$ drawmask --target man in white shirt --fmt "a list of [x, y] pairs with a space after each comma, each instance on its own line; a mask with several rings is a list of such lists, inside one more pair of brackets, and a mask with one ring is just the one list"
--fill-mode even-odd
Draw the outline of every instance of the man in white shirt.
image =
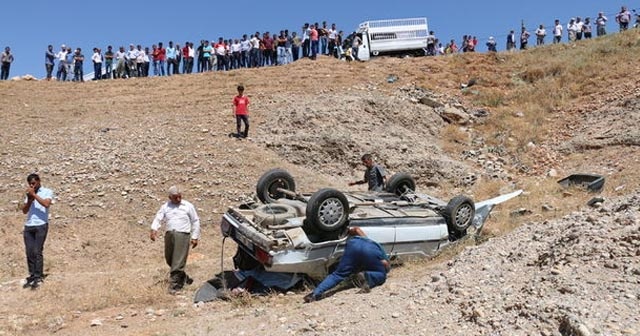
[[168, 196], [169, 200], [161, 206], [154, 219], [151, 226], [150, 239], [154, 242], [157, 237], [157, 233], [163, 222], [165, 223], [165, 234], [164, 238], [165, 248], [164, 252], [166, 262], [170, 267], [170, 279], [169, 292], [173, 294], [177, 291], [182, 289], [185, 283], [189, 284], [193, 281], [184, 271], [189, 251], [189, 244], [193, 248], [197, 247], [200, 234], [200, 221], [194, 206], [189, 202], [182, 199], [181, 191], [175, 186], [171, 186], [168, 191]]
[[546, 35], [546, 31], [543, 24], [540, 24], [538, 29], [537, 29], [535, 33], [537, 38], [537, 42], [536, 44], [537, 46], [544, 45], [544, 39]]
[[555, 25], [553, 30], [554, 36], [554, 44], [560, 43], [561, 41], [563, 29], [563, 27], [558, 19], [555, 20]]
[[67, 47], [63, 44], [60, 51], [56, 53], [56, 57], [58, 60], [58, 68], [56, 76], [57, 81], [63, 80], [61, 81], [66, 81], [67, 75], [67, 68], [66, 64], [67, 52]]
[[602, 36], [606, 35], [606, 23], [608, 19], [607, 18], [604, 14], [605, 13], [599, 11], [597, 19], [596, 17], [597, 36]]

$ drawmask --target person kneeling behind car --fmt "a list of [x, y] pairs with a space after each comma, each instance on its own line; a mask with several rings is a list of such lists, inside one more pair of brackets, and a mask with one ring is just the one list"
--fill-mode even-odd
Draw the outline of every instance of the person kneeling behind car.
[[387, 274], [390, 270], [389, 257], [382, 247], [376, 242], [366, 237], [365, 233], [358, 227], [351, 227], [347, 233], [351, 236], [347, 241], [343, 255], [341, 258], [336, 270], [325, 278], [313, 291], [304, 297], [305, 302], [311, 302], [322, 299], [325, 292], [333, 288], [346, 278], [353, 275], [354, 285], [361, 288], [363, 293], [369, 292], [371, 288], [381, 285], [386, 281]]

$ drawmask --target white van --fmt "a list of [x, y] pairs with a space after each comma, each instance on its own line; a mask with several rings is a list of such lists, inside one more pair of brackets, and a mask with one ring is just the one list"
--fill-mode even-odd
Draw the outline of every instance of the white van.
[[404, 19], [395, 19], [367, 21], [360, 24], [356, 34], [361, 38], [362, 42], [358, 50], [358, 58], [363, 61], [369, 60], [371, 56], [385, 55], [406, 55], [425, 56], [429, 32], [426, 18], [406, 18]]

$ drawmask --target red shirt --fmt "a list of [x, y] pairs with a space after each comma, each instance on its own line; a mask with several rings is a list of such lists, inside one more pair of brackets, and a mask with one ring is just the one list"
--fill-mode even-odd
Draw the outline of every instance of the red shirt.
[[166, 49], [162, 48], [158, 48], [158, 60], [161, 61], [165, 61], [166, 59]]
[[189, 48], [190, 47], [186, 46], [182, 48], [182, 53], [184, 58], [190, 57], [189, 56]]
[[233, 100], [233, 104], [235, 107], [235, 114], [238, 115], [248, 115], [248, 110], [247, 108], [249, 104], [249, 100], [247, 96], [235, 96]]
[[318, 39], [318, 31], [315, 29], [311, 29], [310, 34], [310, 40], [313, 41], [317, 41]]

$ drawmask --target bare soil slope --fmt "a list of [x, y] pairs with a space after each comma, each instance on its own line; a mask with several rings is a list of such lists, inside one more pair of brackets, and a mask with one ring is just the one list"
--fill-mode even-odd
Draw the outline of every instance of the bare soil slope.
[[[568, 46], [551, 46], [521, 53], [408, 59], [382, 58], [366, 63], [347, 64], [326, 58], [279, 67], [161, 78], [75, 83], [37, 82], [0, 82], [0, 198], [1, 238], [0, 291], [4, 303], [0, 309], [0, 335], [55, 333], [69, 335], [243, 334], [390, 334], [569, 334], [567, 330], [637, 335], [640, 328], [632, 303], [638, 300], [638, 143], [638, 64], [635, 57], [640, 49], [638, 32], [633, 32]], [[220, 271], [222, 246], [217, 224], [227, 206], [252, 195], [258, 177], [269, 167], [290, 169], [302, 191], [329, 186], [345, 189], [348, 181], [360, 178], [359, 156], [370, 151], [391, 171], [408, 171], [417, 177], [420, 190], [446, 198], [462, 192], [479, 199], [521, 187], [527, 194], [497, 210], [487, 227], [488, 235], [499, 236], [452, 259], [450, 254], [428, 263], [410, 263], [394, 269], [386, 285], [365, 296], [348, 290], [313, 305], [301, 305], [302, 294], [239, 299], [196, 307], [191, 303], [195, 285], [177, 297], [166, 294], [166, 269], [162, 255], [162, 243], [147, 240], [150, 222], [171, 184], [182, 185], [185, 197], [196, 205], [203, 223], [203, 241], [191, 254], [187, 271], [200, 283]], [[20, 282], [26, 272], [21, 229], [25, 217], [17, 209], [22, 199], [26, 175], [37, 170], [56, 195], [45, 253], [47, 281], [39, 291], [22, 290]], [[585, 210], [584, 205], [591, 196], [580, 190], [562, 191], [555, 182], [561, 175], [574, 172], [605, 174], [605, 210]], [[251, 140], [238, 140], [228, 136], [235, 128], [230, 103], [238, 83], [243, 83], [251, 100]], [[608, 316], [588, 313], [589, 302], [611, 302]], [[229, 242], [224, 249], [224, 264], [228, 269], [234, 246]], [[592, 245], [612, 246], [613, 250], [584, 252]], [[512, 210], [524, 208], [522, 217], [507, 216]], [[460, 90], [471, 78], [477, 79], [475, 86]]]

